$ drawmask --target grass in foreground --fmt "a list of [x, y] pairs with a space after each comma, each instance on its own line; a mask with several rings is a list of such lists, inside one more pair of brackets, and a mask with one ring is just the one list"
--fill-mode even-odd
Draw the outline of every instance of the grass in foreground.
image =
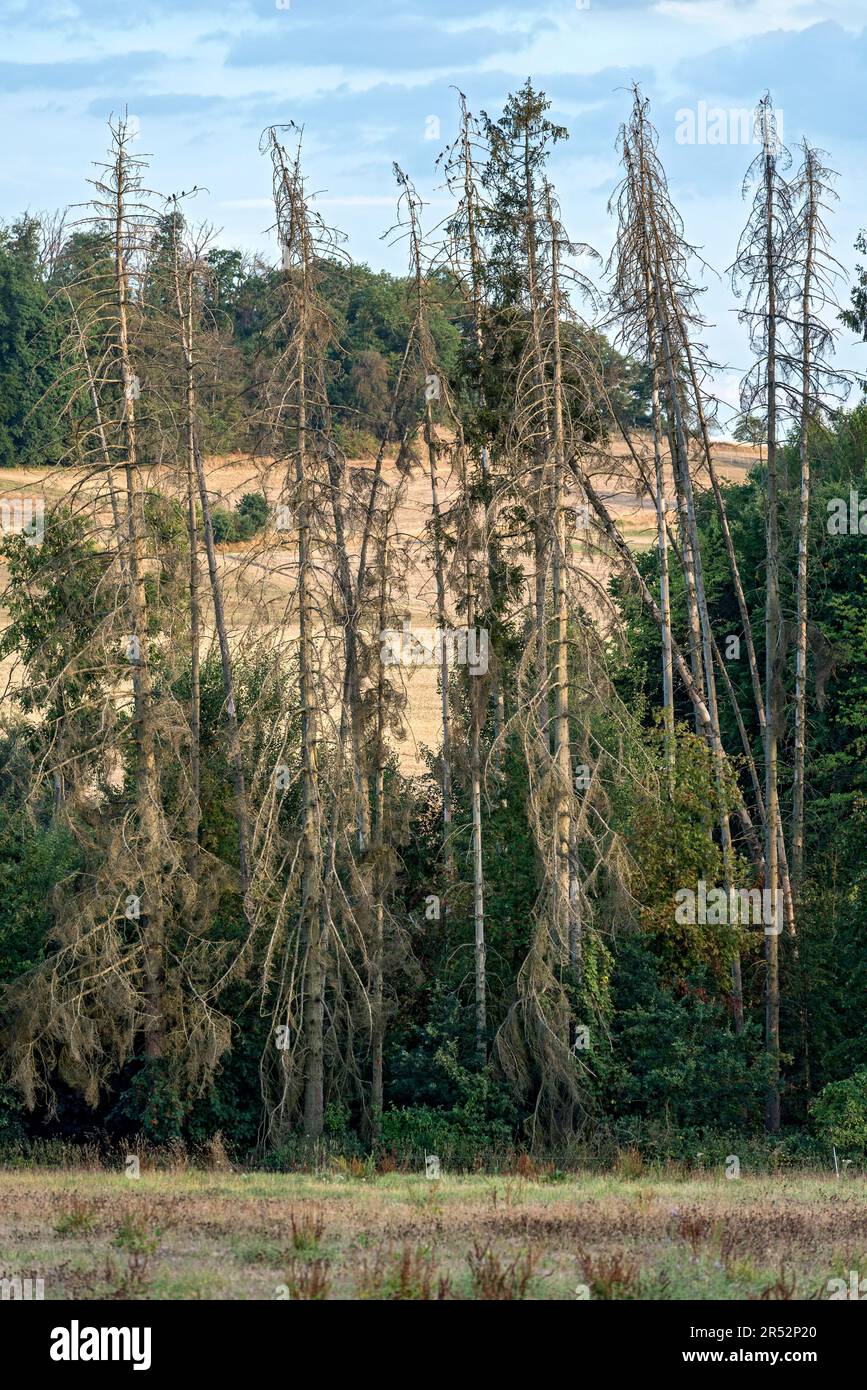
[[439, 1182], [401, 1173], [360, 1179], [343, 1174], [143, 1172], [138, 1179], [101, 1171], [20, 1169], [0, 1171], [0, 1277], [42, 1277], [46, 1299], [554, 1299], [785, 1299], [828, 1298], [828, 1280], [867, 1270], [867, 1182], [804, 1175], [627, 1179], [580, 1174], [547, 1183], [518, 1177], [444, 1176]]

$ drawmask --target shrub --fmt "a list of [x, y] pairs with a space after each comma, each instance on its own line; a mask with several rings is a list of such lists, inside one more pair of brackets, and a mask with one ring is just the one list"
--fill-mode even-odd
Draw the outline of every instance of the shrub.
[[862, 1159], [867, 1158], [867, 1068], [859, 1068], [849, 1078], [827, 1084], [810, 1105], [811, 1120], [818, 1135], [847, 1156]]
[[212, 508], [212, 520], [215, 542], [219, 544], [249, 540], [268, 523], [269, 509], [266, 498], [261, 493], [246, 493], [241, 499], [235, 512], [220, 506]]
[[261, 530], [266, 526], [269, 516], [269, 509], [267, 501], [262, 493], [247, 493], [241, 498], [237, 508], [236, 515], [250, 526], [250, 535]]
[[235, 514], [224, 508], [213, 508], [212, 515], [212, 521], [215, 543], [227, 543], [238, 539], [238, 529]]
[[472, 1166], [475, 1159], [483, 1158], [489, 1164], [505, 1163], [513, 1158], [512, 1133], [509, 1127], [496, 1120], [475, 1118], [470, 1122], [466, 1114], [457, 1109], [443, 1110], [425, 1106], [414, 1106], [387, 1110], [382, 1117], [382, 1146], [403, 1161], [420, 1167], [426, 1153], [437, 1154], [445, 1164], [459, 1167]]

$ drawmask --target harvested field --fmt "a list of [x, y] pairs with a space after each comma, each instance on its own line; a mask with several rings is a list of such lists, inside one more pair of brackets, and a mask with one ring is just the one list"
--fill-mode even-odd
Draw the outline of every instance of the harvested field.
[[[279, 627], [297, 581], [295, 549], [280, 544], [280, 537], [270, 534], [263, 540], [218, 547], [230, 634], [239, 645], [256, 646], [255, 618], [267, 615]], [[406, 479], [396, 517], [397, 530], [407, 546], [410, 560], [402, 612], [414, 631], [434, 628], [435, 585], [429, 550], [422, 539], [431, 514], [430, 481], [421, 465]], [[623, 441], [612, 441], [606, 456], [592, 469], [593, 482], [630, 545], [638, 551], [656, 543], [654, 502], [636, 491], [636, 466]], [[103, 473], [70, 468], [45, 470], [5, 468], [2, 494], [8, 498], [42, 498], [47, 509], [65, 496], [73, 498], [72, 506], [87, 510], [96, 496], [103, 526], [111, 526]], [[424, 748], [437, 749], [440, 733], [440, 708], [435, 667], [422, 666], [404, 671], [408, 701], [404, 735], [398, 749], [402, 770], [410, 776], [424, 768]], [[251, 458], [235, 455], [207, 459], [209, 489], [214, 503], [234, 508], [246, 492], [263, 491], [275, 506], [280, 482], [277, 470]], [[750, 446], [727, 442], [717, 445], [716, 460], [721, 480], [742, 483], [756, 460], [756, 451]], [[584, 546], [576, 534], [573, 550], [575, 568], [604, 590], [611, 571], [609, 560], [596, 545]], [[179, 481], [168, 469], [147, 469], [146, 486], [178, 496]], [[441, 487], [441, 503], [446, 509], [456, 493], [455, 481], [444, 474]], [[8, 659], [0, 665], [0, 688], [17, 679]], [[398, 486], [398, 475], [392, 463], [383, 470], [386, 488]], [[206, 612], [203, 643], [206, 648], [215, 638]], [[292, 619], [283, 628], [290, 642], [297, 634], [297, 626]], [[207, 605], [207, 576], [202, 555], [201, 589]], [[351, 460], [350, 474], [370, 466], [368, 461]], [[700, 471], [695, 478], [698, 489], [708, 485]], [[5, 567], [0, 563], [0, 591], [5, 581]], [[652, 473], [652, 457], [645, 465]]]

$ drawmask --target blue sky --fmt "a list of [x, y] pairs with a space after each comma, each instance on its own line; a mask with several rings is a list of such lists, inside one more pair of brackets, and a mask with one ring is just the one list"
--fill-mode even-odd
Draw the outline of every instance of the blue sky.
[[[837, 254], [848, 272], [839, 292], [847, 300], [856, 230], [867, 223], [865, 93], [867, 86], [867, 3], [863, 0], [545, 0], [488, 4], [480, 0], [69, 0], [0, 0], [3, 46], [0, 62], [3, 144], [0, 217], [78, 203], [87, 197], [86, 179], [104, 151], [106, 117], [127, 107], [139, 124], [138, 150], [151, 156], [150, 184], [164, 193], [204, 184], [195, 212], [221, 229], [220, 241], [271, 254], [268, 170], [257, 144], [264, 125], [291, 119], [304, 124], [309, 186], [322, 191], [323, 215], [346, 232], [354, 258], [399, 271], [405, 251], [380, 239], [394, 218], [393, 160], [398, 160], [430, 201], [431, 224], [447, 211], [432, 165], [455, 130], [457, 84], [467, 93], [471, 110], [498, 114], [506, 94], [529, 75], [553, 100], [552, 115], [571, 131], [551, 165], [570, 233], [608, 255], [613, 232], [605, 206], [619, 176], [614, 143], [636, 79], [649, 97], [672, 190], [692, 239], [722, 278], [707, 276], [703, 310], [715, 322], [706, 339], [724, 369], [718, 377], [721, 397], [731, 401], [747, 354], [725, 275], [745, 216], [739, 188], [752, 151], [741, 143], [680, 143], [676, 137], [682, 110], [751, 108], [767, 86], [782, 113], [784, 139], [793, 146], [804, 136], [828, 152], [840, 178], [832, 224]], [[844, 331], [837, 351], [841, 366], [865, 369], [867, 350]]]

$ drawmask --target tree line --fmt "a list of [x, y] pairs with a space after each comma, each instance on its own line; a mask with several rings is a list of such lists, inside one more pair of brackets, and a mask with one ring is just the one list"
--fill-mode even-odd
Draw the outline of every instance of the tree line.
[[[438, 158], [452, 209], [433, 229], [412, 180], [395, 164], [396, 239], [408, 260], [401, 279], [356, 267], [306, 189], [301, 133], [290, 126], [264, 132], [280, 264], [249, 263], [192, 220], [196, 191], [158, 199], [121, 118], [83, 222], [21, 220], [4, 234], [0, 258], [9, 373], [0, 406], [0, 461], [43, 468], [37, 522], [4, 539], [7, 689], [0, 788], [6, 891], [0, 929], [9, 1134], [78, 1133], [85, 1122], [108, 1133], [195, 1140], [219, 1133], [239, 1151], [300, 1156], [313, 1143], [487, 1156], [515, 1145], [695, 1147], [695, 1135], [780, 1134], [796, 1149], [830, 1136], [854, 1151], [867, 1140], [867, 1079], [856, 992], [864, 961], [861, 881], [863, 556], [860, 526], [833, 535], [827, 507], [863, 481], [865, 408], [843, 409], [848, 380], [832, 364], [836, 322], [863, 328], [863, 288], [840, 310], [828, 218], [835, 176], [806, 140], [794, 158], [778, 138], [771, 99], [760, 101], [732, 285], [752, 349], [740, 410], [761, 457], [741, 485], [720, 476], [712, 368], [701, 342], [697, 256], [670, 193], [647, 101], [636, 87], [619, 139], [622, 178], [610, 201], [617, 237], [607, 262], [564, 227], [548, 157], [568, 135], [529, 80], [494, 117], [458, 101], [455, 137]], [[402, 772], [396, 749], [412, 720], [407, 665], [436, 667], [438, 736], [420, 777]], [[233, 450], [249, 459], [258, 487], [229, 515], [209, 486], [208, 455]], [[616, 506], [622, 494], [637, 492], [653, 528], [645, 547], [630, 544]], [[413, 632], [406, 613], [421, 568], [436, 642]], [[423, 478], [430, 504], [420, 533], [403, 530], [408, 488]]]

